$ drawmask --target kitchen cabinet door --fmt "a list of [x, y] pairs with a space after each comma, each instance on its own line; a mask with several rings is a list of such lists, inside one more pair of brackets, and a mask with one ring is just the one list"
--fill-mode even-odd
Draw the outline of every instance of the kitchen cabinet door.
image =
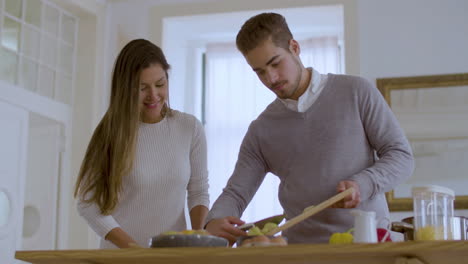
[[7, 264], [20, 263], [14, 259], [15, 251], [21, 247], [21, 241], [23, 217], [24, 184], [27, 162], [26, 154], [28, 137], [28, 111], [0, 100], [0, 258], [1, 262]]

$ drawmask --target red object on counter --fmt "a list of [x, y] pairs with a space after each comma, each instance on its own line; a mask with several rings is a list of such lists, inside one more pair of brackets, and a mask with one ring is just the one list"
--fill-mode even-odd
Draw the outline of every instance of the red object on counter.
[[[382, 228], [377, 228], [377, 238], [378, 242], [391, 242], [392, 240], [391, 241], [390, 231], [386, 229]], [[382, 241], [386, 235], [388, 232], [387, 239], [386, 237], [385, 241]]]

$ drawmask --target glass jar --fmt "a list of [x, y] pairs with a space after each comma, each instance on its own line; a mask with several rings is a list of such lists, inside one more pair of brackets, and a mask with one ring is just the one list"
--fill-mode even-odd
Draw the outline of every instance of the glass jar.
[[453, 190], [445, 187], [434, 185], [429, 185], [425, 186], [412, 188], [414, 218], [415, 240], [453, 240], [453, 230], [452, 220], [454, 213], [454, 200], [455, 194]]

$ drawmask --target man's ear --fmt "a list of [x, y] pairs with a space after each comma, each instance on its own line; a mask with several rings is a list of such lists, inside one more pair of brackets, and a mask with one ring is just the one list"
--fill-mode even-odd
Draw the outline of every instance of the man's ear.
[[289, 51], [294, 54], [294, 55], [299, 56], [300, 52], [300, 46], [298, 42], [296, 40], [292, 39], [290, 40], [289, 41]]

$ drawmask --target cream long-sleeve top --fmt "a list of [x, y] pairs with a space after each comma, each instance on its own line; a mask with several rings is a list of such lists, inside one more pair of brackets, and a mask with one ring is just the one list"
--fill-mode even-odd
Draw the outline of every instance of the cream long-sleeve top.
[[105, 235], [114, 228], [120, 227], [126, 232], [141, 246], [147, 247], [150, 238], [166, 231], [180, 231], [186, 229], [185, 209], [186, 199], [189, 210], [198, 205], [209, 206], [206, 138], [202, 124], [192, 115], [173, 110], [173, 115], [153, 124], [140, 123], [138, 135], [135, 160], [131, 173], [123, 179], [123, 190], [118, 205], [111, 215], [102, 215], [96, 204], [90, 204], [78, 201], [78, 212], [88, 223], [91, 228], [101, 237], [100, 248], [116, 248], [113, 244], [108, 241], [104, 240]]

